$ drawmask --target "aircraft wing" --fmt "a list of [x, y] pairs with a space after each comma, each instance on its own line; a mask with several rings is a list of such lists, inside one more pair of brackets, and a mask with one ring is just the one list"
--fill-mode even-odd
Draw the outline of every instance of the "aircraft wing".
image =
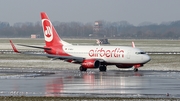
[[[49, 58], [52, 58], [53, 60], [57, 59], [66, 60], [72, 60], [72, 61], [80, 63], [84, 61], [82, 60], [86, 59], [82, 57], [68, 56], [64, 56], [51, 54], [41, 53], [26, 52], [23, 52], [17, 50], [17, 49], [11, 40], [10, 41], [11, 45], [14, 51], [14, 52], [23, 54], [28, 55], [41, 56], [45, 56]], [[20, 46], [24, 46], [28, 47], [37, 48], [48, 50], [50, 50], [50, 48], [39, 47], [37, 46], [21, 45], [19, 43]], [[97, 59], [101, 62], [105, 62], [105, 61], [101, 59]]]
[[[51, 50], [51, 48], [40, 47], [36, 46], [26, 45], [21, 44], [17, 44], [17, 45], [22, 46], [34, 48], [44, 49], [47, 50]], [[12, 42], [11, 39], [10, 42]]]
[[[26, 45], [18, 44], [18, 45], [27, 47], [36, 48], [47, 50], [51, 50], [51, 48], [40, 47], [36, 46]], [[10, 42], [10, 43], [14, 51], [14, 52], [18, 53], [22, 53], [24, 52], [19, 52], [16, 48], [11, 39]]]
[[44, 54], [38, 53], [26, 52], [22, 52], [22, 54], [30, 55], [41, 56], [45, 56], [49, 58], [52, 58], [53, 60], [57, 59], [66, 60], [73, 60], [77, 62], [81, 62], [85, 59], [81, 57], [67, 56], [56, 55], [50, 54]]

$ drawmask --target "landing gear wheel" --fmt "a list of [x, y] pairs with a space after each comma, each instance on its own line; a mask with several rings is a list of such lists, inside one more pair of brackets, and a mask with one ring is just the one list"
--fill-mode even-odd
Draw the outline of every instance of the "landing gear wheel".
[[81, 71], [87, 71], [87, 68], [85, 68], [82, 66], [80, 66], [79, 69]]
[[106, 66], [102, 65], [104, 66], [100, 66], [99, 69], [99, 71], [106, 72], [106, 68], [107, 70]]
[[134, 68], [134, 72], [137, 72], [138, 70], [138, 68]]

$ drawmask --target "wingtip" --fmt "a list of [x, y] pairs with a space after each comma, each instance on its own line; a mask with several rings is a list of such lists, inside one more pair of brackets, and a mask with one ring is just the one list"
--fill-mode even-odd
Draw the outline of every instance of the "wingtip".
[[20, 53], [16, 48], [12, 41], [13, 40], [9, 40], [12, 47], [14, 51], [14, 52], [19, 53]]
[[135, 48], [135, 44], [133, 40], [132, 43], [132, 47]]

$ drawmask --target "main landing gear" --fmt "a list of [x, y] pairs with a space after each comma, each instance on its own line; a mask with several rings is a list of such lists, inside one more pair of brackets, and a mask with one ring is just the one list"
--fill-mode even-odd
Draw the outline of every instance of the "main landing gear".
[[[103, 65], [99, 67], [99, 71], [102, 72], [106, 72], [107, 69], [105, 65]], [[79, 69], [81, 71], [87, 71], [87, 68], [85, 68], [82, 66], [80, 66]]]
[[138, 68], [134, 68], [134, 72], [138, 72]]
[[85, 68], [82, 66], [80, 66], [79, 69], [81, 71], [87, 71], [87, 68]]
[[105, 65], [101, 65], [99, 68], [99, 71], [102, 72], [106, 72], [107, 69]]

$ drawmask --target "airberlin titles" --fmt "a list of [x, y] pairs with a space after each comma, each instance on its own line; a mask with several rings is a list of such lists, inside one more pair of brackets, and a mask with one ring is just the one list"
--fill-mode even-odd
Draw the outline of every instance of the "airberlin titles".
[[92, 57], [120, 57], [124, 58], [124, 50], [119, 49], [121, 48], [116, 48], [112, 50], [108, 49], [98, 48], [94, 49], [91, 49], [89, 52], [89, 56]]

